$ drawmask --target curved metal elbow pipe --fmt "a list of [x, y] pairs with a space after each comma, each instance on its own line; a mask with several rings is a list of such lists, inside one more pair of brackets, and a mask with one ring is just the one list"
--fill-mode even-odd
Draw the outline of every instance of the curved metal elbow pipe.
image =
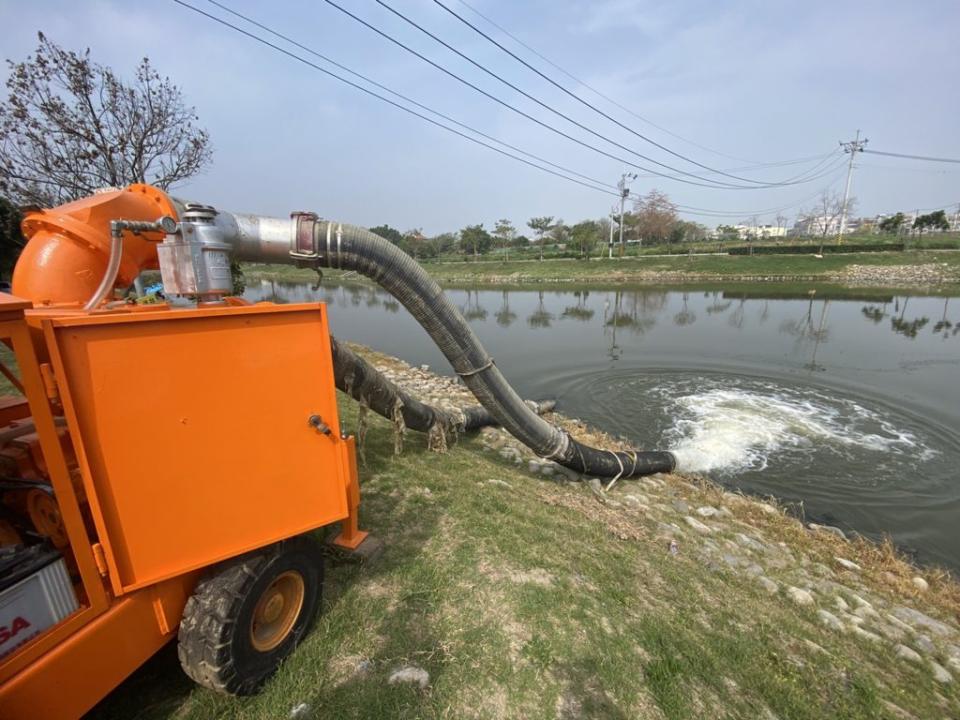
[[[136, 184], [123, 189], [107, 191], [50, 209], [38, 209], [27, 212], [21, 225], [27, 241], [13, 272], [12, 289], [16, 296], [33, 301], [34, 305], [85, 306], [95, 297], [106, 298], [117, 283], [128, 287], [142, 270], [158, 268], [156, 245], [164, 239], [162, 232], [148, 232], [126, 238], [116, 259], [116, 272], [112, 271], [111, 259], [113, 243], [110, 228], [111, 221], [123, 219], [134, 221], [152, 222], [165, 215], [178, 217], [177, 204], [162, 191], [148, 185]], [[101, 295], [101, 283], [112, 275], [113, 279]]]

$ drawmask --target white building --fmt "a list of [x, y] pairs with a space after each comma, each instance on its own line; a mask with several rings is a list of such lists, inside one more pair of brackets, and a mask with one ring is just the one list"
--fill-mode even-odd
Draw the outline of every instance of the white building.
[[[736, 230], [739, 239], [743, 240], [750, 239], [760, 239], [781, 238], [786, 236], [787, 232], [786, 227], [780, 227], [773, 225], [757, 225], [757, 226], [742, 224], [727, 226]], [[714, 236], [722, 235], [719, 225]]]

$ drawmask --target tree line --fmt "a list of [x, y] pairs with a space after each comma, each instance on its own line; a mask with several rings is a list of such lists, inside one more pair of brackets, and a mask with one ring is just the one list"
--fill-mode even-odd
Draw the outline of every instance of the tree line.
[[[509, 219], [501, 218], [488, 230], [483, 223], [468, 225], [458, 231], [440, 233], [432, 237], [425, 236], [420, 228], [404, 232], [385, 224], [369, 228], [416, 259], [423, 260], [456, 255], [477, 259], [483, 255], [495, 254], [508, 261], [511, 253], [535, 251], [539, 259], [543, 261], [547, 247], [587, 261], [612, 240], [616, 246], [620, 238], [620, 215], [614, 214], [609, 217], [582, 220], [573, 224], [553, 216], [536, 216], [529, 219], [523, 229], [518, 229]], [[647, 194], [635, 199], [632, 209], [623, 213], [623, 242], [653, 244], [657, 245], [704, 241], [710, 232], [704, 225], [680, 219], [676, 206], [665, 193], [652, 189]]]

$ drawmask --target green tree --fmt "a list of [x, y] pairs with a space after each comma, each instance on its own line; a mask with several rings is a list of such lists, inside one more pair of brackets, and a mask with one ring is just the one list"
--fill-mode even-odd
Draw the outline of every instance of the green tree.
[[395, 245], [402, 245], [404, 235], [398, 230], [388, 225], [382, 225], [370, 228], [370, 232], [371, 232], [387, 240]]
[[9, 279], [17, 259], [26, 241], [22, 235], [20, 227], [21, 215], [17, 207], [4, 198], [0, 198], [0, 278]]
[[470, 225], [460, 231], [460, 239], [461, 245], [465, 252], [472, 251], [475, 259], [481, 254], [487, 253], [492, 245], [493, 239], [489, 232], [484, 229], [482, 224]]
[[602, 233], [600, 223], [593, 220], [585, 220], [573, 226], [570, 231], [572, 239], [577, 245], [581, 258], [589, 260], [592, 252], [600, 241]]
[[530, 240], [527, 236], [523, 235], [516, 235], [511, 242], [511, 246], [516, 249], [524, 249], [530, 246]]
[[922, 215], [918, 215], [915, 219], [912, 227], [917, 230], [921, 238], [924, 230], [935, 230], [944, 231], [949, 230], [950, 225], [943, 209], [938, 211]]
[[543, 259], [544, 239], [547, 232], [551, 230], [554, 220], [553, 216], [532, 217], [527, 223], [528, 227], [535, 231], [539, 245], [540, 257], [541, 262]]
[[0, 104], [0, 192], [22, 205], [53, 206], [88, 195], [105, 186], [124, 186], [135, 182], [148, 183], [164, 189], [197, 173], [210, 163], [212, 156], [208, 132], [194, 125], [198, 118], [193, 107], [186, 106], [179, 87], [160, 75], [144, 57], [129, 81], [120, 78], [112, 69], [91, 61], [89, 50], [82, 53], [63, 50], [40, 33], [36, 54], [19, 63], [8, 61], [7, 100]]
[[879, 224], [879, 228], [881, 232], [892, 234], [899, 234], [903, 226], [906, 221], [906, 217], [903, 212], [898, 212], [894, 215], [883, 219]]
[[505, 260], [509, 261], [509, 250], [510, 244], [516, 234], [515, 228], [508, 219], [499, 219], [496, 223], [493, 234], [498, 240], [499, 246], [503, 251], [505, 256]]
[[433, 247], [435, 256], [453, 253], [457, 243], [457, 238], [455, 233], [446, 232], [448, 233], [442, 233], [430, 239], [429, 244]]

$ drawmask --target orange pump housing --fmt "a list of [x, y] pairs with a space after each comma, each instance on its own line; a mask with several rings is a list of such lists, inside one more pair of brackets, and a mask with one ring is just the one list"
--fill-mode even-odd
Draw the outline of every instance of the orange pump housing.
[[[339, 546], [355, 549], [367, 534], [358, 529], [359, 490], [353, 438], [340, 433], [326, 306], [321, 303], [282, 305], [229, 302], [216, 306], [176, 309], [160, 304], [85, 311], [78, 309], [95, 291], [107, 262], [111, 219], [153, 220], [162, 214], [177, 216], [175, 203], [154, 187], [137, 185], [28, 215], [22, 224], [30, 239], [14, 273], [14, 295], [0, 294], [0, 339], [11, 351], [1, 369], [23, 396], [0, 401], [0, 430], [23, 422], [35, 425], [25, 450], [10, 449], [8, 460], [26, 473], [50, 483], [56, 503], [53, 515], [80, 609], [0, 659], [0, 718], [74, 718], [84, 713], [175, 635], [185, 605], [200, 575], [217, 562], [340, 521]], [[126, 237], [118, 283], [129, 284], [143, 268], [157, 267], [155, 244], [163, 238], [149, 235]], [[316, 416], [334, 432], [317, 432]]]
[[[26, 214], [22, 224], [24, 234], [29, 240], [20, 257], [13, 274], [12, 289], [15, 296], [32, 300], [34, 306], [80, 306], [93, 295], [104, 273], [110, 252], [110, 221], [118, 219], [152, 221], [163, 215], [177, 217], [175, 204], [165, 193], [149, 185], [135, 184], [123, 189], [110, 190], [51, 209], [33, 211]], [[118, 285], [129, 286], [142, 270], [158, 268], [156, 244], [164, 238], [158, 233], [125, 236], [118, 278]]]

